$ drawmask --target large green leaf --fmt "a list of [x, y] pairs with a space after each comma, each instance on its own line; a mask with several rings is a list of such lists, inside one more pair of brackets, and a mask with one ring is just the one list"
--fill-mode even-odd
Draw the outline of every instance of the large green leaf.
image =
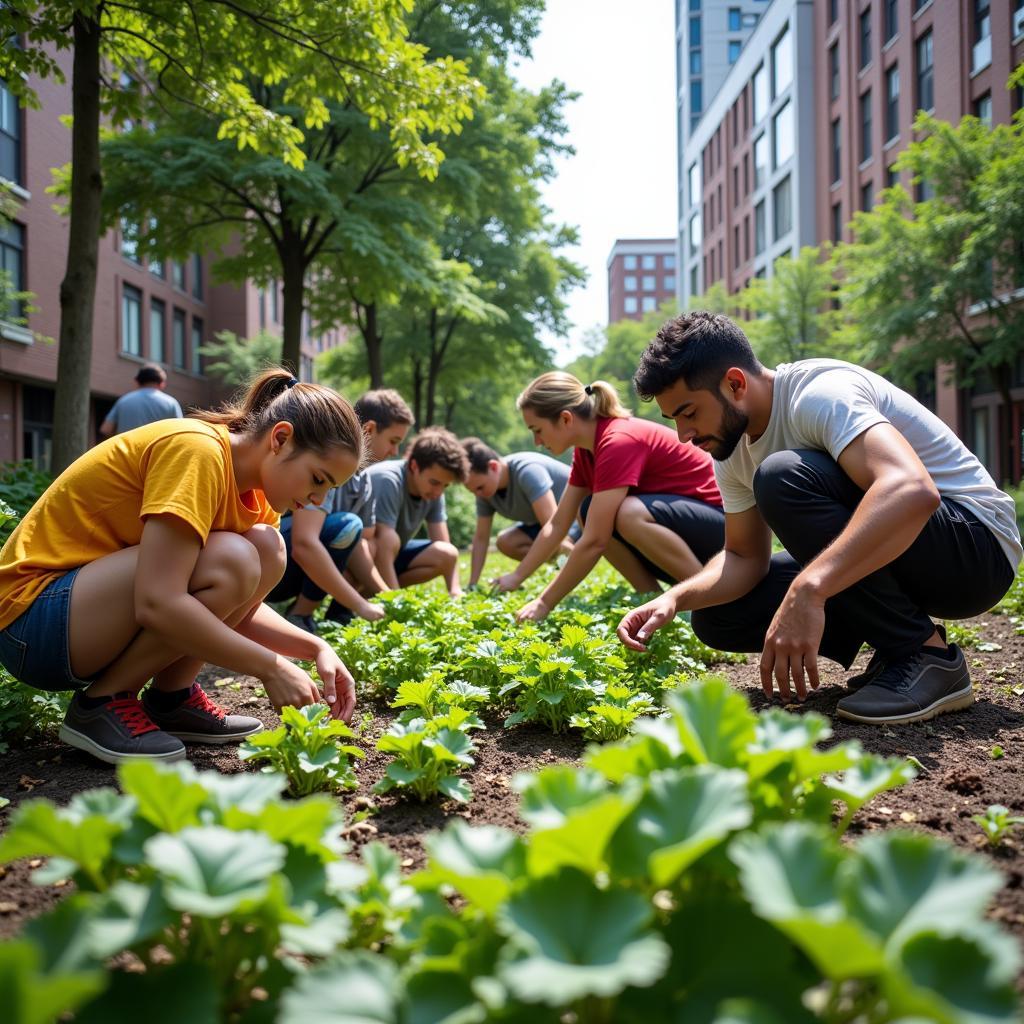
[[846, 819], [851, 818], [861, 806], [880, 793], [902, 785], [914, 779], [917, 773], [911, 764], [902, 758], [882, 758], [864, 754], [855, 765], [837, 776], [827, 776], [823, 781], [836, 797], [844, 801], [847, 807]]
[[666, 702], [671, 711], [685, 752], [696, 763], [710, 763], [725, 767], [743, 766], [747, 759], [747, 749], [753, 740], [756, 720], [744, 697], [732, 690], [727, 681], [720, 677], [707, 677], [697, 682], [669, 693]]
[[[645, 777], [655, 770], [676, 766], [680, 759], [671, 753], [670, 743], [681, 753], [682, 749], [678, 737], [678, 731], [672, 723], [665, 720], [638, 719], [634, 726], [634, 736], [624, 742], [592, 746], [587, 754], [586, 763], [611, 783], [618, 783], [632, 776]], [[661, 733], [661, 737], [640, 733], [652, 724]]]
[[195, 770], [186, 762], [181, 765], [163, 765], [149, 761], [136, 761], [119, 766], [119, 775], [123, 789], [138, 801], [137, 814], [160, 831], [175, 832], [187, 827], [199, 824], [199, 810], [207, 800], [206, 789], [198, 779]]
[[186, 829], [174, 835], [157, 835], [145, 844], [147, 859], [164, 878], [166, 901], [175, 909], [205, 917], [218, 917], [230, 914], [245, 902], [259, 900], [266, 895], [269, 878], [285, 863], [284, 846], [257, 832], [234, 832], [217, 825]]
[[757, 835], [748, 833], [736, 837], [730, 845], [730, 856], [740, 869], [741, 884], [756, 913], [772, 923], [800, 946], [825, 976], [837, 980], [874, 975], [882, 970], [884, 962], [881, 942], [870, 935], [846, 909], [839, 898], [838, 871], [842, 855], [831, 833], [805, 823], [792, 822]]
[[103, 989], [106, 979], [101, 971], [43, 974], [40, 967], [40, 953], [30, 942], [17, 940], [0, 943], [0, 991], [3, 995], [4, 1019], [7, 1024], [51, 1024], [63, 1014], [75, 1010], [91, 997]]
[[300, 977], [292, 989], [283, 995], [277, 1024], [399, 1024], [399, 1001], [397, 971], [391, 963], [382, 957], [364, 953], [343, 953], [333, 960]]
[[598, 772], [566, 765], [559, 765], [545, 768], [535, 773], [523, 773], [513, 777], [512, 785], [521, 795], [520, 815], [536, 829], [555, 828], [565, 823], [569, 815], [603, 795], [609, 788]]
[[137, 1020], [143, 1015], [147, 1024], [221, 1024], [220, 995], [212, 970], [201, 964], [183, 963], [159, 968], [151, 968], [143, 973], [112, 972], [109, 988], [74, 1017], [77, 1024], [116, 1024]]
[[414, 973], [408, 981], [407, 990], [410, 1007], [408, 1014], [403, 1020], [403, 1024], [483, 1024], [487, 1019], [487, 1011], [474, 994], [469, 978], [455, 972], [426, 970]]
[[303, 849], [316, 856], [323, 862], [330, 862], [347, 849], [347, 845], [337, 837], [343, 826], [343, 814], [337, 802], [326, 795], [316, 795], [293, 801], [273, 801], [254, 814], [226, 809], [223, 823], [234, 830], [252, 829], [260, 832], [279, 842]]
[[746, 795], [747, 777], [743, 771], [717, 769], [710, 765], [654, 772], [649, 778], [647, 790], [638, 805], [622, 822], [609, 842], [608, 859], [614, 875], [640, 878], [659, 888], [670, 886], [687, 867], [734, 830], [741, 829], [750, 823], [752, 814]]
[[521, 839], [513, 833], [496, 826], [471, 827], [463, 820], [456, 818], [443, 833], [428, 838], [425, 844], [431, 859], [433, 872], [441, 881], [448, 882], [457, 888], [467, 900], [488, 914], [493, 914], [499, 905], [506, 900], [516, 879], [525, 872], [525, 852]]
[[559, 1006], [588, 996], [611, 997], [629, 986], [648, 986], [657, 981], [668, 967], [671, 952], [662, 939], [648, 927], [652, 916], [649, 904], [637, 893], [618, 889], [600, 890], [581, 871], [569, 868], [534, 883], [511, 899], [499, 917], [499, 925], [513, 942], [505, 951], [497, 975], [516, 996], [526, 1002]]

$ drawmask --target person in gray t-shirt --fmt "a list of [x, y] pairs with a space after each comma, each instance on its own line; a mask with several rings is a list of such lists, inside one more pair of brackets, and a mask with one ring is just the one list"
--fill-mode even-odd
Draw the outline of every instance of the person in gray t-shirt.
[[99, 428], [99, 432], [104, 438], [131, 430], [149, 423], [169, 418], [183, 418], [182, 409], [176, 399], [165, 393], [166, 372], [157, 364], [147, 364], [140, 368], [135, 377], [137, 388], [117, 399]]
[[[761, 652], [760, 670], [763, 692], [770, 697], [775, 683], [784, 701], [818, 686], [818, 653], [849, 668], [863, 642], [875, 649], [866, 670], [846, 682], [850, 692], [836, 705], [839, 716], [871, 724], [921, 721], [971, 705], [974, 694], [964, 654], [932, 619], [965, 619], [988, 611], [1010, 588], [1023, 553], [1011, 498], [999, 489], [981, 463], [937, 416], [881, 376], [839, 359], [807, 359], [769, 370], [759, 363], [740, 327], [724, 315], [694, 311], [666, 323], [644, 353], [633, 383], [642, 398], [654, 398], [664, 415], [676, 422], [679, 437], [711, 452], [726, 514], [725, 549], [704, 570], [625, 616], [617, 632], [626, 646], [643, 651], [652, 632], [684, 610], [691, 610], [693, 630], [709, 646], [731, 651]], [[771, 532], [786, 550], [771, 555]]]
[[[570, 466], [542, 453], [525, 451], [503, 457], [477, 437], [468, 437], [461, 441], [470, 465], [465, 485], [476, 497], [476, 528], [472, 545], [469, 585], [475, 585], [482, 574], [488, 552], [494, 516], [496, 512], [513, 521], [513, 525], [500, 532], [495, 541], [500, 553], [520, 562], [530, 549], [541, 528], [552, 516], [568, 482]], [[568, 553], [579, 534], [578, 525], [563, 542], [559, 550]]]
[[[458, 574], [458, 551], [450, 542], [443, 494], [449, 484], [465, 479], [467, 464], [462, 447], [451, 432], [437, 427], [424, 430], [413, 442], [405, 459], [379, 463], [369, 469], [377, 520], [375, 563], [380, 573], [390, 588], [409, 586], [442, 576], [452, 597], [462, 594]], [[426, 523], [427, 539], [414, 539], [414, 535]]]

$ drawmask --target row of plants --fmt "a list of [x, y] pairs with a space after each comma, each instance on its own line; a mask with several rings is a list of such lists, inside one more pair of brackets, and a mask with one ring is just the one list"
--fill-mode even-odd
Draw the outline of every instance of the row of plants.
[[559, 766], [516, 778], [526, 834], [457, 820], [429, 839], [426, 867], [404, 877], [395, 854], [374, 842], [348, 857], [341, 808], [327, 795], [282, 801], [285, 779], [277, 772], [223, 776], [178, 765], [132, 764], [119, 769], [121, 788], [88, 791], [61, 808], [41, 799], [22, 803], [0, 843], [0, 859], [46, 857], [35, 877], [43, 885], [70, 878], [77, 890], [0, 951], [6, 1018], [14, 1024], [44, 1024], [67, 1012], [80, 1024], [136, 1020], [141, 1006], [157, 1016], [206, 1024], [465, 1024], [469, 1022], [761, 1024], [916, 1022], [995, 1024], [1019, 1019], [1013, 984], [1020, 960], [1015, 943], [983, 916], [1001, 878], [979, 858], [922, 835], [886, 831], [847, 843], [842, 834], [856, 810], [875, 795], [913, 777], [908, 763], [866, 755], [854, 742], [832, 745], [826, 719], [774, 710], [758, 715], [723, 680], [706, 678], [667, 695], [667, 716], [639, 721], [633, 737], [591, 749], [582, 766]]

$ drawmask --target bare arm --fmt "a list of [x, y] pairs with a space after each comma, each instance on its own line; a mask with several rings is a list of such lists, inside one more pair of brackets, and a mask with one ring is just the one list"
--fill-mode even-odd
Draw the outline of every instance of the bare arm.
[[513, 589], [519, 586], [538, 568], [555, 554], [572, 525], [583, 501], [589, 493], [585, 488], [569, 485], [563, 493], [553, 517], [546, 522], [518, 567], [512, 572], [501, 578], [503, 589]]
[[364, 535], [359, 539], [346, 567], [364, 589], [365, 593], [372, 595], [389, 589], [386, 583], [374, 564], [374, 558], [371, 538], [366, 535], [368, 531], [364, 531]]
[[104, 419], [98, 429], [99, 434], [105, 438], [112, 436], [116, 430], [115, 424], [109, 419]]
[[427, 522], [426, 526], [428, 539], [434, 542], [438, 541], [443, 542], [450, 543], [450, 536], [446, 520], [440, 522]]
[[393, 527], [378, 522], [376, 527], [374, 564], [389, 589], [399, 589], [399, 585], [394, 568], [394, 562], [401, 548], [401, 544], [399, 536]]
[[547, 523], [554, 515], [557, 510], [557, 503], [553, 491], [548, 490], [533, 502], [531, 504], [537, 522], [543, 525]]
[[483, 517], [478, 516], [471, 549], [471, 566], [468, 586], [473, 586], [478, 582], [483, 570], [487, 558], [493, 521], [493, 516]]

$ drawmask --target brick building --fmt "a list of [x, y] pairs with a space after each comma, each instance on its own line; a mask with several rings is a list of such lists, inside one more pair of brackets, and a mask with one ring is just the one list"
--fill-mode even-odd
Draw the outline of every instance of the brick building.
[[671, 239], [616, 239], [607, 261], [608, 285], [608, 322], [613, 323], [623, 319], [641, 319], [646, 313], [654, 311], [665, 302], [674, 301], [676, 294], [676, 240]]
[[[34, 83], [41, 103], [40, 109], [22, 109], [0, 80], [0, 174], [13, 192], [17, 207], [12, 223], [0, 231], [0, 268], [9, 272], [16, 290], [32, 291], [38, 312], [29, 314], [27, 329], [7, 321], [0, 310], [0, 461], [28, 458], [41, 468], [49, 468], [58, 344], [34, 340], [34, 332], [56, 340], [59, 334], [59, 289], [65, 268], [69, 221], [53, 210], [53, 197], [45, 192], [52, 182], [51, 169], [67, 165], [71, 156], [71, 130], [59, 119], [71, 113], [71, 85], [45, 80]], [[168, 374], [167, 390], [185, 407], [208, 404], [221, 396], [216, 384], [204, 375], [198, 346], [226, 328], [245, 338], [261, 330], [281, 331], [280, 287], [218, 286], [210, 280], [211, 256], [197, 254], [183, 263], [167, 261], [145, 265], [137, 255], [132, 225], [122, 225], [122, 230], [110, 232], [100, 240], [91, 371], [90, 435], [97, 438], [96, 430], [116, 397], [134, 387], [133, 379], [142, 361], [161, 362]], [[304, 338], [301, 375], [312, 380], [315, 354], [339, 342], [342, 334], [335, 330], [318, 339]], [[70, 83], [71, 55], [65, 50], [57, 56]]]

